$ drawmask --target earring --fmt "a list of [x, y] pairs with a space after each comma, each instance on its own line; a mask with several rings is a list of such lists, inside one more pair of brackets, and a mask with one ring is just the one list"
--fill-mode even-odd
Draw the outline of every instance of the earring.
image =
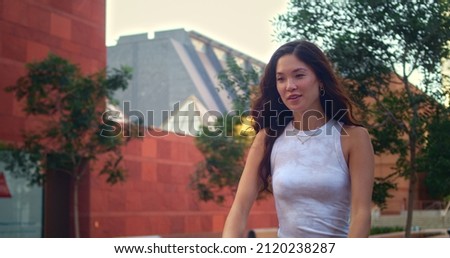
[[319, 88], [320, 92], [320, 96], [322, 96], [322, 98], [325, 94], [325, 90], [322, 84], [321, 84]]

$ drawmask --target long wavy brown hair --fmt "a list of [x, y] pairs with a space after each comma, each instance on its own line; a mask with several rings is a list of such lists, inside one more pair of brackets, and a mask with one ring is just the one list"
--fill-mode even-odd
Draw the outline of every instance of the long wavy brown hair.
[[282, 133], [285, 127], [293, 119], [293, 114], [282, 101], [276, 87], [276, 68], [279, 58], [285, 55], [293, 54], [301, 61], [309, 66], [323, 85], [325, 92], [324, 96], [320, 96], [320, 102], [327, 118], [328, 119], [334, 119], [346, 125], [352, 125], [361, 126], [356, 121], [352, 112], [352, 104], [349, 98], [338, 79], [330, 62], [324, 53], [314, 44], [305, 40], [297, 40], [284, 44], [275, 51], [265, 69], [259, 85], [260, 91], [259, 97], [254, 101], [251, 112], [254, 121], [253, 125], [254, 131], [266, 130], [264, 155], [259, 166], [259, 178], [262, 184], [261, 191], [270, 190], [271, 172], [271, 163], [270, 158], [273, 146], [276, 140]]

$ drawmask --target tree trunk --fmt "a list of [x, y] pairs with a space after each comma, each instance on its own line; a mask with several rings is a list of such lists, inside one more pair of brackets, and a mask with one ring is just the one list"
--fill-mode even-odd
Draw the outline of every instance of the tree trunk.
[[78, 200], [78, 195], [79, 179], [77, 178], [75, 178], [74, 183], [74, 190], [73, 194], [74, 194], [73, 198], [73, 202], [74, 222], [74, 229], [75, 237], [78, 238], [80, 237], [79, 219]]
[[411, 136], [410, 141], [410, 170], [411, 168], [409, 182], [408, 199], [407, 216], [405, 230], [405, 238], [407, 238], [411, 237], [411, 231], [413, 215], [415, 197], [416, 193], [417, 176], [416, 169], [416, 141], [415, 136]]
[[80, 238], [80, 228], [79, 209], [79, 186], [80, 182], [84, 175], [88, 172], [87, 170], [88, 162], [89, 162], [86, 158], [82, 158], [76, 167], [74, 178], [73, 199], [73, 206], [74, 228], [74, 233], [76, 238]]
[[[403, 67], [403, 76], [402, 80], [408, 97], [410, 107], [412, 110], [412, 117], [410, 125], [409, 138], [409, 150], [410, 154], [409, 173], [409, 183], [407, 215], [405, 230], [405, 238], [411, 237], [411, 230], [413, 215], [415, 197], [417, 180], [417, 173], [416, 156], [417, 148], [416, 146], [418, 138], [417, 132], [418, 122], [419, 122], [418, 103], [417, 99], [411, 89], [409, 84], [408, 77], [405, 72], [405, 65], [406, 63], [404, 58]], [[404, 49], [407, 51], [409, 49]]]
[[417, 176], [415, 172], [414, 171], [411, 175], [409, 185], [408, 202], [407, 217], [405, 229], [405, 237], [407, 238], [411, 237], [411, 231], [413, 214], [415, 195], [415, 190], [417, 182]]

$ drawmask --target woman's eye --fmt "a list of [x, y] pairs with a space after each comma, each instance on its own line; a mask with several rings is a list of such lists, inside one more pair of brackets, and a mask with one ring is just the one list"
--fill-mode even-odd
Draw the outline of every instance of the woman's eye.
[[278, 80], [276, 81], [280, 82], [284, 80], [285, 79], [280, 77], [275, 79]]
[[302, 78], [304, 75], [305, 74], [298, 74], [294, 77], [298, 78]]

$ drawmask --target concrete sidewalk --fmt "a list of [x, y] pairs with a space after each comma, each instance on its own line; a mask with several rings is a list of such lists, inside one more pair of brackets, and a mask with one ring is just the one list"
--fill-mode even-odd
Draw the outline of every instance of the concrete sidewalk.
[[[449, 234], [447, 229], [422, 229], [424, 230], [420, 230], [412, 232], [411, 231], [412, 238], [449, 238]], [[404, 238], [405, 231], [400, 231], [402, 232], [395, 232], [382, 234], [372, 235], [368, 237], [370, 238]]]

